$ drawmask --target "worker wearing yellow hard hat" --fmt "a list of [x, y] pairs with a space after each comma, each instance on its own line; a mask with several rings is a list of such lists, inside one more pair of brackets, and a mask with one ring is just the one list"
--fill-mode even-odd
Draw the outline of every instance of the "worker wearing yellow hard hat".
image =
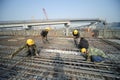
[[80, 36], [79, 32], [76, 28], [75, 31], [74, 29], [72, 33], [74, 38], [74, 43], [77, 48], [78, 46], [78, 40]]
[[33, 45], [34, 45], [34, 41], [32, 39], [28, 39], [26, 42], [26, 44], [30, 46]]
[[87, 51], [87, 49], [83, 48], [80, 50], [82, 54], [86, 59], [87, 61], [96, 62], [94, 63], [99, 63], [103, 61], [105, 61], [103, 60], [107, 57], [103, 51], [99, 49], [93, 47], [89, 47]]
[[84, 48], [82, 48], [81, 51], [82, 53], [86, 53], [87, 50]]
[[78, 30], [74, 30], [73, 33], [75, 35], [79, 34], [78, 33]]
[[46, 31], [50, 31], [50, 27], [46, 27], [45, 29]]
[[50, 27], [46, 27], [44, 31], [43, 29], [41, 32], [41, 35], [43, 43], [49, 42], [48, 41], [47, 37], [48, 33], [51, 29]]
[[26, 55], [29, 56], [34, 56], [34, 55], [38, 56], [38, 53], [37, 48], [33, 39], [27, 39], [26, 44], [18, 49], [10, 55], [10, 58], [12, 58], [22, 50], [25, 48], [26, 48], [28, 54]]
[[87, 61], [98, 62], [98, 63], [103, 61], [106, 57], [105, 53], [101, 50], [93, 47], [89, 47], [89, 43], [88, 42], [85, 38], [81, 37], [78, 47], [78, 49], [79, 47], [81, 54], [82, 52], [83, 58], [84, 56]]

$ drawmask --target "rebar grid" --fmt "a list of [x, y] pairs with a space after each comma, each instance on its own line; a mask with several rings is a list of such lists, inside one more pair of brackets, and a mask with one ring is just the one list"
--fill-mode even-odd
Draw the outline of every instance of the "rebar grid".
[[[104, 62], [106, 63], [98, 64], [97, 65], [92, 62], [87, 62], [83, 57], [79, 55], [69, 54], [62, 54], [55, 52], [45, 52], [44, 49], [48, 49], [65, 51], [73, 53], [76, 52], [80, 51], [74, 47], [74, 50], [72, 47], [70, 42], [72, 42], [72, 39], [55, 39], [51, 39], [51, 44], [39, 45], [37, 44], [38, 47], [40, 47], [43, 45], [42, 50], [43, 48], [43, 52], [41, 49], [40, 57], [27, 58], [23, 55], [21, 55], [25, 52], [23, 50], [20, 55], [19, 53], [15, 58], [11, 59], [6, 58], [7, 54], [8, 55], [15, 50], [15, 49], [8, 46], [2, 47], [0, 47], [1, 51], [0, 56], [0, 80], [40, 80], [45, 80], [43, 79], [50, 80], [104, 80], [108, 79], [111, 80], [116, 79], [120, 79], [120, 75], [119, 71], [120, 67], [120, 62], [118, 62], [118, 59], [120, 59], [120, 56], [114, 54], [119, 54], [120, 52], [116, 48], [111, 45], [101, 41], [100, 39], [88, 39], [91, 47], [92, 46], [93, 46], [103, 50], [107, 55], [109, 59]], [[59, 42], [59, 43], [55, 43], [56, 40]], [[63, 48], [66, 46], [67, 46], [67, 48]], [[37, 39], [36, 41], [38, 41]], [[114, 56], [114, 60], [113, 58]], [[70, 41], [67, 41], [68, 40]], [[60, 43], [61, 42], [61, 45]]]

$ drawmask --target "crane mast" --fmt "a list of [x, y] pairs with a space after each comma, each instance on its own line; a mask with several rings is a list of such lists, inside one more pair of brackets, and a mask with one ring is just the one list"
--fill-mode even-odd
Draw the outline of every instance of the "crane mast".
[[46, 18], [48, 21], [48, 17], [45, 9], [43, 7], [43, 11]]
[[[46, 18], [47, 21], [48, 19], [48, 17], [45, 9], [43, 7], [43, 11]], [[49, 26], [50, 28], [50, 25]]]

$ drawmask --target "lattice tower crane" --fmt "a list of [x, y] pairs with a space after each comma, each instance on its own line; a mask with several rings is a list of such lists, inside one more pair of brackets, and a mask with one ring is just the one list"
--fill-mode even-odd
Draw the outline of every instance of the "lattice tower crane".
[[[45, 8], [43, 8], [43, 11], [46, 18], [47, 21], [48, 19], [48, 18]], [[51, 29], [50, 25], [49, 26]]]

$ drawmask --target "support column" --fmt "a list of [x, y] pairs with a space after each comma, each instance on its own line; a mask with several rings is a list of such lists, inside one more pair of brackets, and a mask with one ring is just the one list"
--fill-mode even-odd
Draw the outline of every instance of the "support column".
[[66, 29], [65, 32], [66, 34], [64, 35], [69, 36], [69, 32], [70, 22], [69, 22], [64, 24]]
[[67, 26], [66, 29], [66, 36], [70, 35], [68, 34], [69, 30]]
[[28, 29], [28, 26], [25, 24], [23, 24], [23, 29]]
[[106, 38], [106, 34], [107, 26], [106, 20], [104, 23], [103, 21], [104, 29], [104, 38]]

